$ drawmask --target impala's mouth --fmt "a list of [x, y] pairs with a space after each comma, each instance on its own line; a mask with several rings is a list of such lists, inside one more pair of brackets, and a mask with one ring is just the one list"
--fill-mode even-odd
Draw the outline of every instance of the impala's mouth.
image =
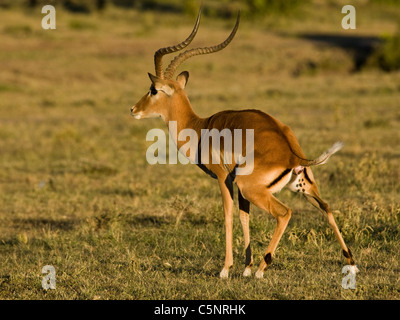
[[142, 112], [138, 111], [140, 112], [135, 112], [135, 107], [132, 107], [131, 110], [131, 116], [132, 116], [136, 119], [141, 119], [142, 115]]

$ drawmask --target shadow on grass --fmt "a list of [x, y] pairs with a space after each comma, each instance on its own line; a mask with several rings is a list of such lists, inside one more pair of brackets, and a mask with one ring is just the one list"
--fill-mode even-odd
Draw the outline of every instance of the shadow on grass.
[[348, 36], [332, 34], [304, 34], [300, 35], [300, 39], [301, 38], [309, 40], [313, 42], [325, 44], [331, 46], [340, 48], [347, 51], [352, 56], [354, 64], [354, 72], [361, 70], [363, 66], [367, 63], [369, 57], [372, 55], [382, 42], [383, 41], [379, 37], [369, 36]]
[[25, 232], [31, 233], [32, 231], [36, 232], [37, 231], [50, 230], [54, 231], [59, 230], [64, 232], [72, 230], [78, 222], [77, 220], [72, 220], [60, 221], [48, 219], [40, 218], [36, 219], [32, 218], [22, 219], [24, 218], [17, 218], [13, 220], [9, 227], [16, 231], [13, 236], [9, 237], [0, 238], [0, 246], [16, 246], [22, 243], [25, 244], [30, 243], [39, 246], [43, 246], [49, 249], [50, 245], [44, 240], [33, 237], [29, 237], [29, 242]]
[[159, 227], [167, 225], [174, 223], [173, 217], [163, 216], [164, 215], [141, 214], [137, 214], [139, 215], [134, 215], [130, 216], [127, 220], [128, 223], [137, 226], [144, 226], [142, 227], [154, 226]]
[[76, 220], [55, 220], [43, 218], [36, 219], [34, 218], [17, 218], [13, 220], [13, 228], [21, 230], [32, 229], [39, 229], [48, 228], [54, 230], [68, 231], [72, 230], [78, 221]]

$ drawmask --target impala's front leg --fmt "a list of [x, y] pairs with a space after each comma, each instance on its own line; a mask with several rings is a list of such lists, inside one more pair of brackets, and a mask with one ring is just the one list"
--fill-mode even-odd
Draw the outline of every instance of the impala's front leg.
[[249, 220], [250, 202], [244, 198], [238, 189], [239, 210], [240, 216], [240, 220], [242, 225], [244, 237], [245, 255], [246, 255], [245, 264], [245, 269], [243, 273], [243, 276], [247, 277], [251, 275], [251, 266], [253, 265], [253, 261], [250, 243]]
[[229, 270], [233, 264], [232, 236], [233, 220], [233, 187], [231, 179], [230, 180], [229, 176], [225, 179], [219, 179], [219, 184], [223, 201], [223, 206], [225, 218], [225, 227], [226, 245], [226, 249], [225, 262], [224, 267], [220, 273], [220, 278], [228, 278]]

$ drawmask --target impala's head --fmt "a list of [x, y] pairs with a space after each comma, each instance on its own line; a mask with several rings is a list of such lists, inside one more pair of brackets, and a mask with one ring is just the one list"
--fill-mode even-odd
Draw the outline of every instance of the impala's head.
[[150, 89], [131, 109], [131, 115], [138, 119], [153, 117], [164, 116], [170, 106], [175, 105], [177, 100], [185, 98], [184, 89], [188, 80], [189, 75], [187, 71], [182, 72], [175, 80], [172, 79], [176, 70], [181, 63], [191, 57], [197, 55], [207, 54], [219, 51], [226, 47], [234, 37], [239, 26], [240, 12], [239, 12], [236, 23], [229, 37], [223, 42], [217, 45], [210, 47], [196, 48], [184, 51], [174, 58], [164, 72], [162, 62], [162, 57], [167, 54], [173, 53], [181, 50], [188, 46], [196, 35], [199, 26], [201, 13], [201, 8], [194, 27], [188, 38], [182, 42], [174, 46], [158, 49], [155, 54], [154, 58], [156, 75], [149, 74], [151, 82]]
[[131, 109], [131, 115], [137, 119], [157, 117], [161, 116], [164, 120], [166, 118], [165, 114], [171, 106], [178, 104], [180, 99], [186, 97], [184, 91], [189, 75], [187, 71], [184, 71], [174, 80], [163, 79], [157, 76], [148, 73], [151, 83], [149, 90]]

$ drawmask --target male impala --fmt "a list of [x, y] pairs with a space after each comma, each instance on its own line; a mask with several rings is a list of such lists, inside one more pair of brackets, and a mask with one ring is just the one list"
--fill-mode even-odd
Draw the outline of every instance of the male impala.
[[[233, 265], [232, 242], [233, 202], [233, 183], [237, 184], [240, 218], [244, 233], [245, 253], [246, 254], [244, 276], [250, 276], [253, 260], [250, 246], [249, 223], [249, 210], [250, 202], [269, 213], [278, 221], [270, 243], [256, 273], [256, 277], [262, 278], [264, 270], [272, 261], [276, 247], [292, 215], [292, 210], [272, 195], [287, 185], [291, 191], [302, 193], [310, 203], [322, 211], [327, 218], [349, 264], [355, 265], [350, 249], [346, 246], [329, 207], [320, 197], [310, 166], [324, 164], [328, 158], [342, 147], [342, 143], [335, 143], [330, 149], [314, 160], [307, 160], [292, 130], [275, 118], [258, 110], [223, 111], [206, 118], [200, 118], [193, 110], [184, 90], [190, 75], [185, 70], [177, 76], [176, 81], [172, 78], [178, 66], [184, 61], [192, 56], [216, 52], [226, 47], [234, 37], [239, 25], [240, 16], [239, 14], [233, 30], [225, 41], [215, 46], [187, 50], [175, 57], [164, 72], [161, 58], [166, 54], [177, 52], [189, 45], [195, 36], [199, 26], [201, 12], [200, 10], [194, 29], [188, 38], [177, 45], [160, 49], [154, 54], [156, 75], [149, 74], [151, 85], [149, 92], [131, 108], [131, 114], [137, 119], [161, 116], [168, 126], [172, 122], [176, 124], [178, 133], [187, 128], [194, 130], [199, 138], [195, 143], [200, 146], [202, 129], [214, 129], [221, 130], [250, 129], [254, 130], [254, 166], [249, 174], [236, 175], [236, 171], [243, 166], [232, 154], [227, 155], [221, 143], [220, 157], [232, 157], [231, 162], [221, 161], [217, 164], [208, 162], [198, 164], [203, 170], [218, 180], [222, 196], [225, 217], [226, 249], [225, 264], [220, 274], [220, 278], [228, 278], [229, 268]], [[178, 148], [184, 144], [175, 135], [173, 139]], [[242, 150], [246, 150], [244, 141]]]

